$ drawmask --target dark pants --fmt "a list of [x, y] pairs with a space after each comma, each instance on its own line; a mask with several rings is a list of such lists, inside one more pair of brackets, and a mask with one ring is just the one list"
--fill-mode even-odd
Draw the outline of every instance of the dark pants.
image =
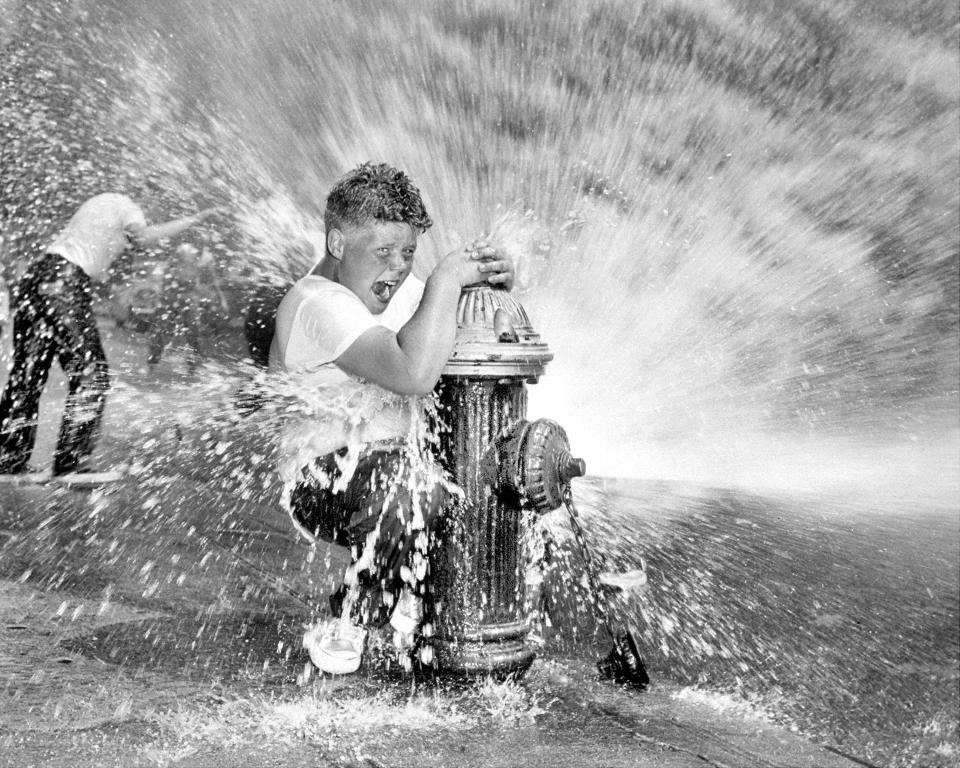
[[0, 473], [24, 472], [35, 442], [40, 399], [55, 356], [67, 375], [69, 390], [54, 457], [54, 472], [60, 474], [74, 470], [82, 458], [91, 452], [98, 432], [110, 383], [106, 359], [93, 314], [91, 280], [81, 269], [57, 255], [47, 254], [32, 264], [17, 286], [13, 333], [13, 367], [0, 401]]
[[377, 601], [385, 591], [397, 596], [404, 585], [400, 570], [405, 566], [414, 570], [414, 554], [419, 551], [425, 558], [430, 533], [435, 527], [439, 513], [447, 503], [449, 493], [443, 485], [420, 470], [412, 468], [401, 450], [373, 450], [363, 455], [347, 487], [341, 493], [334, 493], [329, 489], [341, 475], [334, 453], [317, 459], [317, 468], [331, 479], [330, 485], [323, 485], [313, 479], [309, 468], [304, 469], [304, 480], [295, 487], [291, 495], [291, 514], [296, 522], [313, 536], [351, 549], [354, 562], [362, 558], [367, 535], [378, 529], [371, 570], [361, 574], [361, 587], [376, 594], [364, 611], [366, 620], [377, 623], [385, 620], [387, 608]]

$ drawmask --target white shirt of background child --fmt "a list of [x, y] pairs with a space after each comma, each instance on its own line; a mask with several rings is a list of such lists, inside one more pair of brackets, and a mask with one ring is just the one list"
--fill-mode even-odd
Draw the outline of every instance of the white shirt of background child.
[[102, 279], [113, 262], [129, 244], [128, 236], [134, 232], [145, 227], [146, 223], [142, 210], [127, 196], [115, 193], [105, 193], [95, 196], [83, 203], [60, 233], [47, 248], [45, 252], [56, 254], [77, 265], [93, 280]]

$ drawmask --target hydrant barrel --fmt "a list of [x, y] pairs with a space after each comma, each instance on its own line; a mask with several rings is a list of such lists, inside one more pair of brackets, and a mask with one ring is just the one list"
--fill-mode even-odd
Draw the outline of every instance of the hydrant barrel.
[[498, 492], [495, 463], [499, 460], [498, 442], [526, 418], [527, 398], [525, 383], [537, 381], [552, 355], [534, 331], [521, 305], [507, 292], [486, 287], [465, 289], [458, 306], [458, 333], [454, 350], [443, 372], [439, 389], [441, 427], [440, 454], [445, 467], [463, 493], [442, 518], [432, 556], [431, 602], [436, 631], [434, 639], [437, 671], [466, 674], [505, 673], [526, 670], [535, 656], [525, 640], [527, 633], [521, 515], [521, 505], [515, 497]]

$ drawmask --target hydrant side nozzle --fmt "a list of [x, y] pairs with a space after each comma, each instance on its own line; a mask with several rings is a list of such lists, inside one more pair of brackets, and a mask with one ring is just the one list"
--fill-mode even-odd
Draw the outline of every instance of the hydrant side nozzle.
[[501, 435], [484, 457], [485, 481], [501, 499], [518, 509], [528, 509], [544, 515], [563, 504], [563, 492], [573, 478], [583, 476], [586, 471], [585, 461], [571, 455], [566, 434], [560, 425], [548, 419], [539, 419], [533, 422], [519, 420]]

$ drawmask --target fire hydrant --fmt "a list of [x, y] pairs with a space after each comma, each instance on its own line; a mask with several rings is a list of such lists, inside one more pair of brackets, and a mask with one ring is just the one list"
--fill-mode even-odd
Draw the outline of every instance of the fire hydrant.
[[458, 330], [455, 347], [442, 375], [439, 391], [441, 427], [440, 450], [442, 464], [465, 494], [445, 514], [433, 553], [431, 598], [435, 634], [436, 668], [439, 672], [470, 675], [522, 673], [533, 661], [535, 653], [525, 641], [528, 630], [525, 601], [522, 509], [542, 513], [558, 508], [571, 479], [585, 473], [585, 462], [572, 456], [565, 431], [555, 422], [543, 419], [528, 423], [526, 383], [535, 383], [553, 356], [532, 327], [524, 309], [510, 293], [485, 286], [465, 289], [458, 306]]

